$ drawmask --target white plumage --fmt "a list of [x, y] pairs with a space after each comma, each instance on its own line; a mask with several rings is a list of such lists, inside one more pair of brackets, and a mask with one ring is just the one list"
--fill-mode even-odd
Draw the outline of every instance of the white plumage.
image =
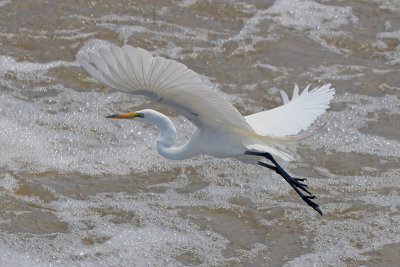
[[[121, 48], [116, 46], [102, 47], [96, 52], [89, 53], [89, 57], [92, 64], [88, 62], [80, 62], [86, 71], [106, 86], [129, 93], [146, 96], [149, 100], [163, 104], [186, 117], [196, 125], [205, 135], [214, 139], [202, 144], [202, 153], [220, 157], [240, 156], [233, 153], [243, 154], [248, 149], [271, 153], [285, 160], [291, 160], [290, 156], [285, 153], [274, 148], [272, 143], [285, 141], [285, 136], [297, 135], [301, 130], [307, 129], [310, 124], [329, 107], [329, 103], [334, 94], [334, 89], [330, 87], [330, 83], [308, 92], [308, 86], [299, 96], [297, 84], [290, 102], [285, 92], [281, 91], [284, 105], [244, 117], [224, 98], [203, 83], [197, 74], [178, 62], [160, 57], [154, 57], [146, 50], [126, 45]], [[232, 152], [226, 148], [218, 153], [210, 153], [216, 149], [213, 147], [207, 153], [207, 144], [215, 144], [215, 140], [219, 141], [219, 136], [228, 146], [231, 142]], [[225, 137], [241, 138], [233, 142]], [[243, 149], [238, 149], [238, 140], [241, 144]], [[215, 138], [211, 137], [215, 133]]]
[[334, 95], [334, 89], [327, 84], [309, 91], [307, 86], [300, 95], [296, 84], [291, 101], [285, 92], [281, 91], [283, 105], [273, 109], [256, 113], [245, 117], [224, 98], [203, 83], [197, 74], [178, 62], [160, 57], [154, 57], [146, 50], [126, 45], [121, 48], [116, 46], [104, 47], [95, 52], [89, 53], [90, 62], [80, 62], [86, 71], [100, 82], [109, 87], [128, 93], [145, 96], [150, 100], [165, 105], [189, 119], [197, 128], [187, 143], [180, 147], [173, 147], [176, 136], [176, 130], [170, 119], [164, 115], [153, 110], [146, 110], [109, 116], [113, 118], [134, 118], [147, 121], [155, 124], [161, 129], [161, 135], [157, 143], [157, 149], [160, 154], [171, 159], [183, 159], [195, 156], [199, 154], [208, 154], [215, 157], [240, 157], [247, 155], [265, 157], [273, 162], [275, 166], [259, 162], [259, 164], [274, 170], [283, 176], [286, 180], [307, 203], [322, 214], [317, 205], [310, 200], [314, 196], [304, 196], [297, 188], [309, 193], [300, 182], [302, 179], [292, 178], [280, 167], [270, 154], [277, 156], [285, 160], [290, 160], [291, 156], [277, 149], [274, 144], [296, 139], [296, 135], [302, 130], [306, 130], [317, 117], [325, 112]]

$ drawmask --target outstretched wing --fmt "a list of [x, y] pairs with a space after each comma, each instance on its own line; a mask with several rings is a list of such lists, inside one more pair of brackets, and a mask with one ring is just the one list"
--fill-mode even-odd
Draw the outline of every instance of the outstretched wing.
[[318, 116], [324, 113], [329, 108], [329, 104], [334, 95], [335, 91], [329, 83], [309, 91], [308, 90], [309, 86], [307, 86], [299, 96], [299, 87], [296, 85], [294, 89], [292, 99], [290, 100], [285, 92], [281, 90], [281, 94], [284, 104], [283, 105], [273, 109], [253, 114], [245, 117], [246, 120], [257, 134], [264, 136], [281, 136], [296, 135], [302, 130], [306, 130]]
[[225, 99], [203, 83], [197, 74], [186, 67], [185, 65], [178, 62], [160, 57], [153, 57], [147, 50], [126, 45], [121, 48], [116, 46], [104, 47], [93, 53], [89, 53], [90, 62], [81, 62], [82, 67], [97, 80], [105, 85], [114, 89], [137, 95], [141, 95], [145, 96], [152, 101], [158, 102], [167, 106], [186, 117], [201, 129], [204, 125], [213, 126], [228, 126], [243, 129], [249, 131], [253, 131], [247, 123], [243, 116]]

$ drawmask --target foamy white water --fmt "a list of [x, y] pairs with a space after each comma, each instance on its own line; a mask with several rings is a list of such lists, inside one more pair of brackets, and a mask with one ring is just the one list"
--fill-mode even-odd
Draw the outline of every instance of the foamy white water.
[[[120, 2], [110, 1], [80, 3], [36, 2], [0, 0], [0, 266], [50, 265], [107, 266], [184, 266], [189, 265], [212, 266], [295, 266], [398, 265], [400, 244], [399, 175], [400, 127], [400, 34], [400, 7], [397, 1], [347, 1], [336, 2], [303, 0], [291, 1], [179, 1], [175, 3]], [[321, 217], [302, 202], [281, 177], [265, 169], [232, 160], [219, 160], [204, 156], [182, 161], [170, 161], [158, 155], [155, 148], [158, 132], [154, 126], [126, 121], [105, 120], [105, 115], [154, 107], [142, 99], [102, 87], [84, 72], [78, 62], [92, 49], [105, 44], [121, 45], [125, 43], [142, 47], [154, 53], [180, 61], [201, 75], [205, 82], [227, 98], [245, 115], [280, 105], [279, 89], [291, 93], [294, 82], [300, 85], [332, 83], [337, 92], [329, 113], [321, 117], [313, 129], [326, 124], [317, 134], [298, 143], [294, 150], [297, 161], [283, 164], [295, 177], [307, 177], [309, 186], [325, 215]], [[171, 117], [178, 130], [180, 144], [187, 140], [194, 127], [182, 117], [156, 105], [155, 108]]]

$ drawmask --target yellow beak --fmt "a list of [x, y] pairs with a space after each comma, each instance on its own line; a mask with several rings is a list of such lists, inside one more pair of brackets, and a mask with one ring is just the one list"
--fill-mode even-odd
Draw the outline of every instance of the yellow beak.
[[133, 119], [135, 117], [141, 116], [136, 112], [130, 112], [128, 113], [123, 113], [117, 114], [106, 116], [106, 118], [115, 119]]

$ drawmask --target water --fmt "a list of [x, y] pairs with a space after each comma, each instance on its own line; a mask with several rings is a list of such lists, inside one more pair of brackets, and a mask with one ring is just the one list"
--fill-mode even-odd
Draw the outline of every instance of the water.
[[[237, 266], [346, 266], [393, 266], [398, 264], [400, 248], [400, 134], [400, 6], [398, 0], [352, 1], [203, 1], [199, 0], [169, 1], [33, 1], [0, 1], [0, 266], [82, 265], [86, 266], [111, 265], [162, 266], [166, 265]], [[194, 127], [183, 118], [159, 106], [155, 107], [139, 98], [112, 91], [94, 82], [77, 63], [89, 49], [110, 43], [120, 45], [127, 43], [182, 62], [201, 75], [204, 80], [233, 103], [245, 115], [280, 105], [279, 88], [291, 94], [294, 82], [301, 86], [332, 83], [337, 92], [329, 113], [321, 118], [315, 127], [326, 122], [325, 128], [316, 135], [297, 144], [294, 150], [297, 160], [283, 165], [297, 177], [309, 177], [308, 183], [325, 215], [321, 216], [305, 205], [281, 177], [267, 170], [232, 160], [219, 160], [204, 156], [178, 162], [167, 160], [157, 155], [155, 145], [158, 132], [154, 126], [124, 121], [104, 120], [105, 115], [151, 107], [167, 114], [177, 126], [180, 144], [187, 139]]]

